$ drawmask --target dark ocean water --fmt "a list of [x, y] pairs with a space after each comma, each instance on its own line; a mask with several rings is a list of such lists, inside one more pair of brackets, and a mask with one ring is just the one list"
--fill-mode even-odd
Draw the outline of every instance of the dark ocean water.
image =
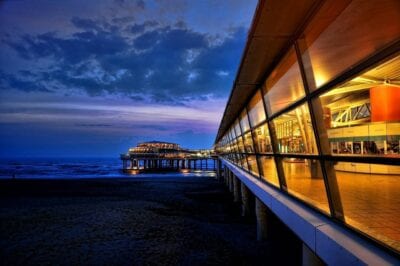
[[[47, 158], [37, 159], [19, 159], [0, 159], [0, 179], [11, 178], [15, 175], [16, 178], [72, 178], [121, 178], [146, 177], [150, 175], [153, 177], [161, 177], [174, 175], [183, 176], [195, 176], [214, 175], [214, 171], [196, 170], [186, 173], [176, 173], [172, 172], [158, 173], [143, 173], [134, 175], [121, 172], [122, 162], [117, 158], [103, 158], [99, 159], [93, 158], [79, 158], [51, 159]], [[208, 164], [211, 169], [213, 165], [213, 163], [211, 159]]]

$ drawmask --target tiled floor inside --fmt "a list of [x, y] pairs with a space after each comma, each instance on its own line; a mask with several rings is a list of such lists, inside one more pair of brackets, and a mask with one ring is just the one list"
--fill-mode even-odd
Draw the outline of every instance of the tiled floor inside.
[[[363, 232], [385, 243], [395, 249], [400, 251], [400, 175], [374, 174], [367, 174], [339, 171], [335, 171], [336, 178], [345, 217], [345, 222]], [[308, 166], [312, 162], [283, 162], [283, 168], [289, 193], [309, 203], [323, 211], [329, 214], [329, 207], [324, 183], [320, 172], [314, 168]], [[272, 156], [271, 159], [262, 159], [262, 177], [268, 182], [273, 183], [277, 181], [276, 169]]]

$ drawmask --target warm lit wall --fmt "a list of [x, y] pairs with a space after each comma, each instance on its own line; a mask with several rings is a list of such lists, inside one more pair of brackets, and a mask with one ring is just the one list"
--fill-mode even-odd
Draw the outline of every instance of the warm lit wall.
[[370, 89], [371, 116], [371, 121], [374, 122], [387, 121], [385, 122], [400, 121], [400, 88], [394, 86], [382, 85], [380, 86], [374, 87]]

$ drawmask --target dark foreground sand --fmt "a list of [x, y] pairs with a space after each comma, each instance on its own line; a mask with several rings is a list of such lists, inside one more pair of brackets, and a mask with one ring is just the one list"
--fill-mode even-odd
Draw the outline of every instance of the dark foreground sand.
[[289, 254], [281, 255], [285, 242], [256, 242], [255, 220], [241, 218], [238, 206], [233, 204], [231, 196], [223, 185], [209, 177], [164, 177], [155, 179], [103, 179], [69, 180], [0, 180], [0, 265], [72, 265], [81, 264], [104, 265], [258, 265], [293, 264], [293, 257]]

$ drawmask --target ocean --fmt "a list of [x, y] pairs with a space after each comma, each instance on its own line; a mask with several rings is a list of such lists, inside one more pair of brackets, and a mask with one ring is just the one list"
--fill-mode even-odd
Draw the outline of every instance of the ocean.
[[[175, 172], [151, 173], [130, 174], [122, 172], [122, 161], [118, 158], [34, 158], [19, 158], [17, 159], [0, 159], [0, 179], [14, 178], [31, 178], [54, 179], [87, 178], [121, 178], [148, 177], [150, 174], [152, 177], [179, 176], [214, 176], [215, 172], [211, 170], [193, 170], [187, 173]], [[213, 161], [209, 160], [208, 165], [209, 169], [213, 169]]]

